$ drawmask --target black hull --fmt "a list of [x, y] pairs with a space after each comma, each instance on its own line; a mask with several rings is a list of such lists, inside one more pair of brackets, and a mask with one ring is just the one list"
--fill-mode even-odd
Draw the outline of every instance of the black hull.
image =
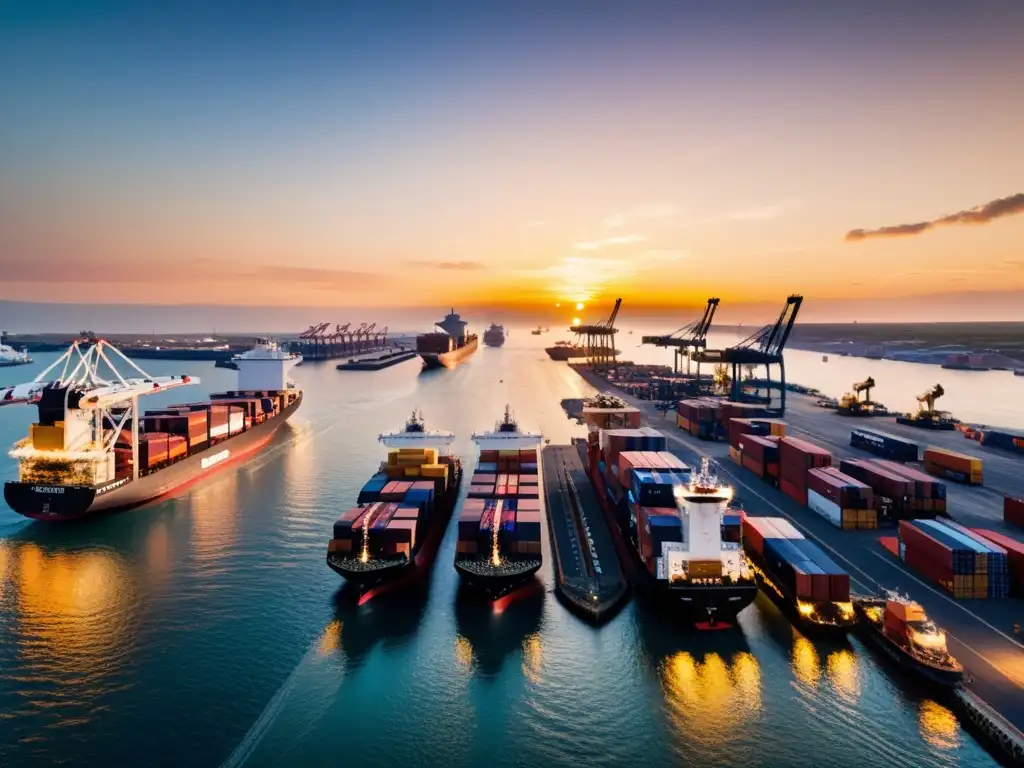
[[478, 350], [479, 344], [478, 338], [474, 336], [469, 339], [465, 345], [446, 353], [440, 353], [418, 352], [423, 361], [423, 369], [454, 368], [467, 359]]
[[455, 480], [430, 524], [426, 536], [413, 553], [411, 560], [403, 557], [387, 558], [375, 558], [370, 562], [364, 564], [356, 557], [339, 555], [331, 553], [327, 555], [327, 565], [361, 593], [396, 582], [416, 580], [427, 572], [435, 559], [442, 539], [452, 516], [462, 480], [462, 468], [456, 471]]
[[455, 560], [455, 569], [460, 575], [462, 582], [472, 591], [485, 596], [492, 600], [496, 600], [518, 589], [528, 583], [540, 568], [542, 563], [539, 555], [536, 559], [532, 558], [514, 561], [500, 566], [500, 570], [489, 567], [484, 560], [477, 558], [461, 558]]
[[913, 656], [907, 649], [893, 641], [885, 635], [880, 626], [865, 615], [860, 607], [854, 606], [860, 620], [858, 626], [860, 633], [869, 640], [875, 649], [904, 670], [914, 675], [921, 681], [943, 689], [956, 688], [963, 680], [963, 670], [935, 667]]
[[855, 629], [858, 623], [856, 615], [844, 620], [837, 618], [833, 621], [818, 621], [801, 614], [797, 606], [797, 598], [786, 590], [777, 577], [766, 573], [763, 561], [752, 557], [748, 554], [748, 558], [756, 567], [756, 579], [763, 592], [769, 596], [790, 620], [796, 626], [806, 633], [824, 637], [843, 636]]
[[15, 481], [7, 482], [4, 487], [4, 500], [17, 513], [36, 520], [51, 522], [63, 522], [82, 519], [86, 517], [133, 508], [169, 494], [202, 479], [229, 464], [245, 458], [263, 447], [302, 403], [301, 392], [298, 398], [278, 415], [243, 432], [137, 479], [124, 478], [99, 486], [43, 486]]

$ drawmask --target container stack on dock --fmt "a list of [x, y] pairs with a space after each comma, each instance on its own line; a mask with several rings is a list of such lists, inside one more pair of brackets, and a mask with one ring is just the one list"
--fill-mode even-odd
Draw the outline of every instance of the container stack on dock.
[[1009, 595], [1009, 576], [1007, 550], [980, 535], [949, 521], [927, 520], [902, 520], [899, 525], [899, 551], [901, 559], [910, 567], [928, 578], [958, 599], [1002, 598]]
[[852, 447], [864, 450], [886, 459], [901, 462], [914, 462], [918, 461], [919, 448], [918, 444], [900, 437], [881, 431], [857, 428], [851, 431], [850, 443]]
[[[763, 421], [771, 422], [769, 410], [762, 405], [747, 403], [741, 403], [710, 398], [698, 398], [678, 401], [677, 406], [677, 425], [691, 435], [703, 440], [715, 440], [730, 439], [732, 435], [730, 423], [733, 419]], [[780, 434], [769, 429], [763, 434]], [[751, 431], [755, 434], [759, 433], [756, 428]]]
[[936, 447], [929, 447], [924, 451], [923, 460], [925, 471], [932, 475], [971, 485], [983, 485], [982, 459]]
[[786, 495], [805, 506], [808, 502], [807, 487], [807, 474], [810, 469], [831, 466], [833, 457], [829, 451], [806, 441], [790, 437], [784, 437], [779, 440], [779, 487]]
[[334, 524], [334, 537], [329, 546], [329, 552], [346, 553], [358, 552], [365, 547], [368, 556], [377, 557], [409, 556], [415, 550], [417, 541], [424, 537], [426, 525], [435, 511], [435, 498], [446, 488], [449, 474], [454, 471], [451, 457], [439, 456], [436, 449], [403, 448], [390, 451], [384, 471], [373, 475], [362, 488], [357, 499], [357, 506], [345, 511]]
[[880, 521], [891, 522], [902, 519], [933, 517], [946, 511], [946, 486], [933, 477], [911, 467], [883, 460], [854, 459], [840, 462], [840, 471], [870, 486], [875, 494], [875, 507], [879, 514]]
[[847, 475], [832, 467], [824, 467], [807, 470], [807, 506], [837, 527], [847, 530], [872, 530], [877, 528], [877, 514], [873, 504], [873, 493], [871, 487]]
[[732, 449], [737, 451], [742, 466], [757, 476], [774, 484], [778, 484], [779, 470], [779, 438], [745, 434], [740, 436], [737, 447]]
[[496, 525], [500, 533], [498, 539], [502, 553], [517, 555], [541, 555], [541, 508], [536, 449], [523, 450], [482, 450], [476, 470], [471, 479], [468, 498], [464, 501], [458, 523], [457, 553], [465, 555], [487, 554], [493, 546]]
[[1019, 453], [1024, 453], [1024, 436], [997, 430], [986, 429], [982, 430], [972, 429], [965, 431], [965, 437], [976, 440], [984, 446]]
[[1024, 542], [996, 532], [984, 529], [972, 529], [973, 534], [1006, 551], [1011, 596], [1018, 598], [1024, 598]]
[[1019, 527], [1024, 528], [1024, 499], [1005, 495], [1003, 506], [1003, 520], [1008, 524]]
[[637, 428], [633, 429], [625, 429], [603, 430], [599, 433], [597, 449], [604, 458], [604, 465], [601, 470], [618, 488], [620, 475], [619, 468], [619, 455], [624, 452], [663, 452], [667, 450], [667, 442], [665, 436], [651, 428]]

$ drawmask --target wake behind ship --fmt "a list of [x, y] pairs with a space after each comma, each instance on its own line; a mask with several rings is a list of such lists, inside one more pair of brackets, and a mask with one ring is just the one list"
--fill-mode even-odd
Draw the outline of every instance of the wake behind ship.
[[[0, 405], [33, 404], [38, 408], [38, 421], [31, 426], [29, 437], [16, 443], [9, 454], [19, 462], [19, 480], [4, 484], [4, 500], [18, 513], [37, 520], [66, 521], [97, 513], [130, 508], [161, 497], [261, 448], [301, 403], [303, 393], [287, 379], [287, 373], [302, 357], [284, 352], [269, 340], [261, 339], [253, 349], [234, 358], [238, 368], [238, 390], [211, 395], [208, 401], [176, 405], [139, 415], [139, 397], [200, 381], [188, 376], [151, 377], [106, 341], [89, 339], [77, 341], [34, 381], [0, 391]], [[112, 359], [119, 359], [137, 374], [128, 378], [117, 371]], [[62, 370], [58, 379], [48, 379], [54, 370]]]
[[424, 368], [453, 368], [477, 351], [479, 342], [477, 335], [468, 333], [468, 324], [453, 310], [442, 320], [434, 325], [441, 330], [417, 336], [417, 352], [422, 358]]
[[390, 449], [387, 460], [361, 489], [356, 506], [343, 513], [334, 525], [334, 537], [328, 545], [327, 565], [361, 590], [372, 588], [405, 576], [412, 578], [423, 575], [433, 561], [458, 497], [462, 474], [461, 463], [457, 457], [444, 454], [454, 440], [453, 433], [426, 430], [422, 416], [414, 412], [402, 431], [383, 434], [377, 439]]
[[454, 565], [464, 583], [492, 599], [498, 599], [528, 582], [542, 565], [541, 536], [540, 467], [536, 450], [543, 439], [540, 433], [521, 433], [507, 406], [503, 417], [492, 432], [472, 435], [480, 450], [480, 458], [458, 521], [458, 538]]
[[585, 404], [583, 414], [591, 430], [588, 443], [589, 475], [610, 522], [633, 560], [639, 583], [655, 596], [667, 600], [682, 616], [703, 628], [726, 626], [756, 598], [757, 584], [741, 545], [741, 513], [729, 509], [733, 490], [717, 482], [705, 457], [696, 476], [675, 455], [668, 453], [665, 436], [652, 428], [640, 428], [640, 413], [617, 398], [605, 397]]

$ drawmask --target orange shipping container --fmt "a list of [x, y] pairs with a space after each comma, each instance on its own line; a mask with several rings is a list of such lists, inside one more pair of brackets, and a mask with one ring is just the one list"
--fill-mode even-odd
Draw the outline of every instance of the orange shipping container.
[[923, 461], [925, 469], [929, 474], [968, 484], [977, 485], [983, 485], [982, 462], [980, 458], [939, 448], [929, 447], [923, 453]]

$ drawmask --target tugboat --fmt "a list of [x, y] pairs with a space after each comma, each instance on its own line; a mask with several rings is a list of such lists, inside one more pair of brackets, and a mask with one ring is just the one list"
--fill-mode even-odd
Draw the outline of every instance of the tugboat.
[[359, 492], [356, 506], [343, 513], [334, 524], [333, 537], [328, 546], [327, 565], [362, 591], [398, 580], [413, 581], [425, 574], [434, 559], [458, 497], [462, 474], [460, 459], [446, 454], [455, 437], [451, 432], [426, 430], [422, 414], [414, 411], [402, 430], [381, 434], [377, 440], [391, 449], [386, 460]]
[[492, 324], [485, 332], [483, 338], [485, 345], [492, 347], [500, 347], [504, 344], [506, 336], [504, 327], [497, 324]]
[[920, 605], [894, 592], [889, 592], [886, 597], [854, 597], [852, 601], [860, 626], [875, 645], [903, 667], [907, 668], [928, 682], [945, 688], [956, 687], [963, 680], [963, 667], [948, 652], [945, 634], [928, 618]]
[[533, 335], [538, 335], [538, 336], [542, 334], [542, 329], [539, 325], [537, 328], [531, 331], [532, 336]]
[[542, 565], [541, 534], [540, 468], [537, 449], [544, 439], [542, 434], [521, 431], [508, 405], [503, 418], [491, 432], [472, 435], [473, 440], [480, 448], [480, 459], [470, 485], [469, 495], [460, 514], [458, 537], [454, 567], [468, 587], [482, 592], [494, 601], [528, 582]]
[[27, 348], [23, 348], [19, 351], [6, 344], [6, 332], [4, 332], [0, 341], [0, 367], [9, 367], [30, 364], [34, 361], [28, 354]]

